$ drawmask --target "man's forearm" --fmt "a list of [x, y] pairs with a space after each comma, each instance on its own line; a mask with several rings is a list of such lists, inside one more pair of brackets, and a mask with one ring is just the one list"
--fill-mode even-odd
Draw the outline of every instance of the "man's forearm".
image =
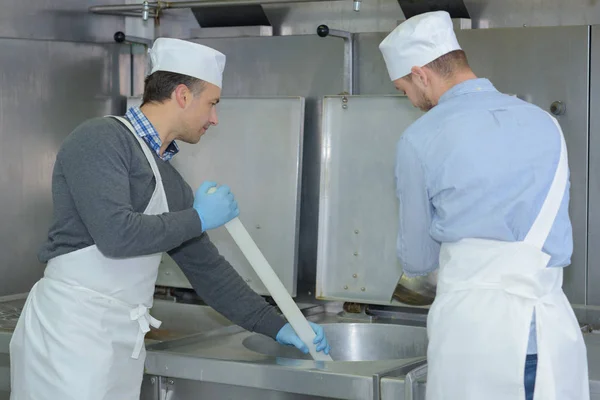
[[225, 258], [220, 255], [217, 249], [206, 234], [191, 240], [169, 253], [182, 270], [199, 296], [209, 305], [230, 320], [248, 330], [266, 335], [274, 338], [286, 322], [282, 316], [259, 295], [249, 287]]

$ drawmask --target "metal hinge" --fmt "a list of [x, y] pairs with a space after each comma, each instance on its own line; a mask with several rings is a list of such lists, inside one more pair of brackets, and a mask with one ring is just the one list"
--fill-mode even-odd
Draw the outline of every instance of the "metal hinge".
[[173, 400], [175, 393], [175, 382], [172, 378], [160, 377], [159, 380], [159, 400]]

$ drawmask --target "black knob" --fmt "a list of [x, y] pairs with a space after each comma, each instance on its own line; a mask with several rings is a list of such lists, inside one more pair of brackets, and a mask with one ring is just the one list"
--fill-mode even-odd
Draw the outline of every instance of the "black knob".
[[326, 25], [319, 25], [317, 29], [317, 35], [321, 37], [325, 37], [329, 35], [329, 27]]
[[120, 31], [119, 31], [114, 34], [114, 38], [115, 42], [119, 43], [123, 43], [124, 42], [126, 37], [124, 33]]
[[566, 112], [566, 105], [561, 101], [556, 101], [551, 104], [550, 109], [551, 113], [557, 116], [562, 115]]

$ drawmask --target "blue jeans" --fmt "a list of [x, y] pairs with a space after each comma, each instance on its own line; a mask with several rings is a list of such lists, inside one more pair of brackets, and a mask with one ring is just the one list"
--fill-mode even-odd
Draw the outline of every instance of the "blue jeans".
[[533, 400], [535, 384], [537, 367], [537, 354], [527, 355], [526, 359], [524, 380], [526, 396], [526, 400]]

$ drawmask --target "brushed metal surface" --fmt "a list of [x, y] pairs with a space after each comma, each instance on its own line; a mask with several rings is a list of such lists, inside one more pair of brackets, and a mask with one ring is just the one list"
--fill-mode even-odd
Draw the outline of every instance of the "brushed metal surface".
[[342, 39], [330, 37], [320, 38], [315, 36], [255, 37], [192, 40], [222, 51], [228, 58], [224, 74], [223, 97], [304, 96], [306, 103], [304, 127], [302, 170], [301, 217], [299, 238], [298, 281], [307, 281], [314, 291], [317, 240], [316, 236], [318, 217], [320, 156], [320, 100], [323, 95], [342, 93], [343, 89], [343, 75], [344, 43]]
[[324, 99], [323, 110], [323, 137], [321, 155], [320, 206], [318, 235], [317, 282], [317, 298], [332, 299], [373, 304], [390, 304], [392, 295], [401, 274], [401, 266], [396, 255], [396, 241], [398, 230], [398, 210], [394, 176], [396, 144], [405, 129], [422, 115], [405, 96], [329, 96]]
[[58, 40], [82, 42], [95, 42], [114, 43], [112, 37], [116, 31], [123, 31], [125, 24], [125, 18], [117, 16], [101, 16], [87, 12], [89, 6], [103, 4], [122, 4], [125, 0], [91, 0], [87, 1], [71, 0], [3, 0], [0, 4], [0, 37], [7, 38], [13, 38], [47, 40]]
[[473, 20], [473, 27], [478, 28], [552, 26], [568, 26], [596, 24], [600, 23], [600, 3], [595, 0], [505, 0], [501, 1], [489, 0], [463, 0]]
[[[230, 187], [239, 205], [241, 221], [285, 287], [293, 297], [296, 293], [297, 263], [302, 145], [304, 118], [304, 98], [224, 98], [218, 106], [219, 124], [208, 131], [199, 144], [195, 145], [180, 143], [180, 153], [172, 160], [172, 164], [195, 191], [205, 181], [210, 180]], [[222, 227], [209, 232], [210, 237], [221, 253], [234, 267], [251, 288], [263, 295], [269, 294], [258, 276], [226, 229]], [[178, 268], [169, 255], [164, 255], [156, 284], [173, 286], [190, 287], [189, 282], [184, 278], [174, 281]]]
[[[590, 94], [590, 111], [589, 174], [589, 211], [588, 264], [587, 299], [589, 305], [600, 306], [600, 287], [598, 283], [600, 280], [600, 238], [600, 117], [596, 111], [600, 106], [600, 27], [594, 26], [591, 31], [591, 71]], [[567, 112], [571, 112], [570, 107]]]
[[37, 260], [37, 251], [46, 237], [52, 216], [51, 177], [56, 154], [63, 140], [76, 126], [87, 118], [119, 112], [120, 104], [118, 81], [118, 51], [114, 45], [102, 45], [8, 39], [0, 39], [0, 52], [8, 56], [0, 57], [0, 138], [4, 151], [0, 161], [0, 271], [4, 277], [0, 282], [0, 296], [28, 291], [42, 275], [43, 267]]

